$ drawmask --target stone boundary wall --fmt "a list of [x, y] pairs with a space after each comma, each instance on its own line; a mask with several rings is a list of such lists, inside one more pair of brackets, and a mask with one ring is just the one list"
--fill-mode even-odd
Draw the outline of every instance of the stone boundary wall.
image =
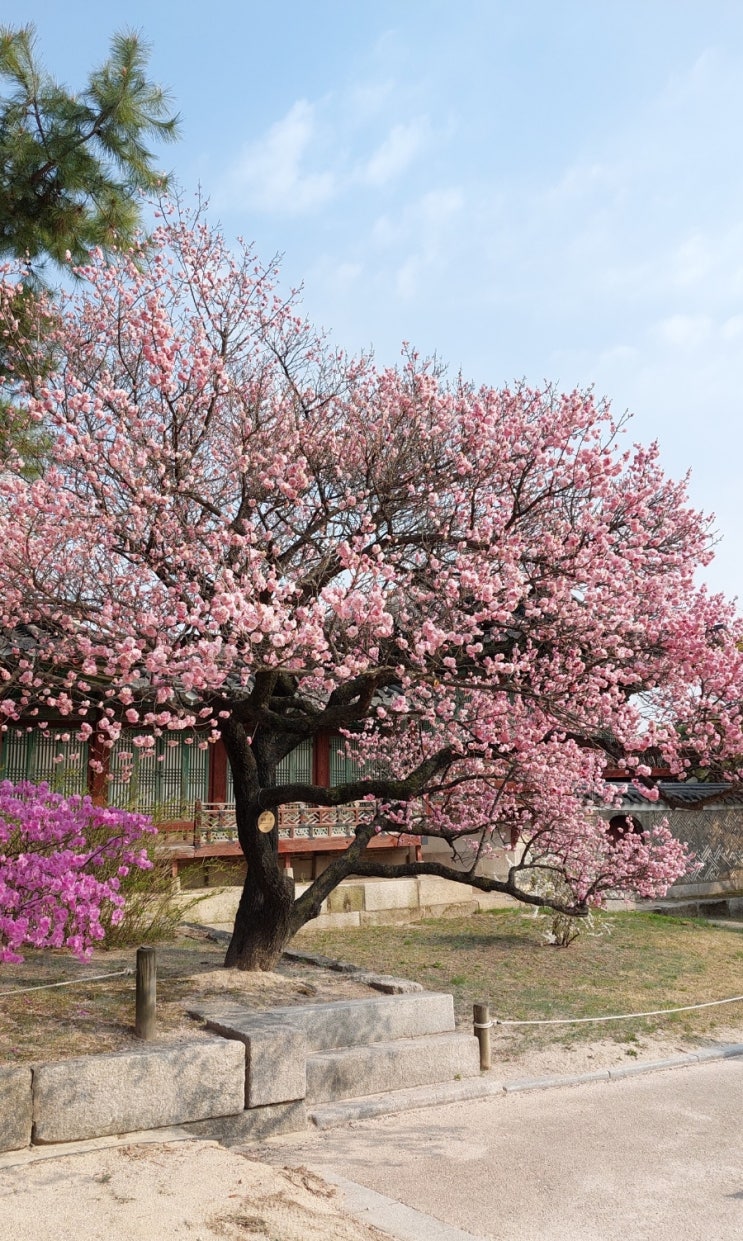
[[239, 1043], [214, 1038], [119, 1053], [83, 1057], [32, 1066], [0, 1066], [0, 1151], [18, 1150], [33, 1145], [68, 1142], [237, 1115], [245, 1108], [246, 1081], [245, 1050]]
[[734, 878], [726, 880], [685, 882], [681, 881], [671, 887], [663, 900], [671, 902], [675, 901], [680, 902], [691, 899], [700, 899], [704, 900], [725, 899], [738, 900], [739, 905], [743, 904], [743, 871], [739, 871]]
[[[427, 918], [463, 916], [498, 907], [525, 908], [509, 897], [498, 893], [482, 893], [468, 885], [432, 876], [419, 876], [405, 879], [349, 879], [342, 882], [323, 903], [321, 914], [302, 928], [295, 937], [295, 943], [315, 930], [355, 928], [371, 925], [403, 925]], [[175, 897], [184, 907], [186, 921], [231, 933], [242, 886], [220, 886], [213, 888], [187, 890]], [[607, 901], [608, 911], [639, 910], [680, 906], [690, 900], [731, 899], [729, 913], [743, 911], [743, 886], [740, 882], [719, 882], [674, 885], [663, 900], [645, 901], [621, 898]], [[295, 890], [299, 896], [309, 885], [298, 883]]]

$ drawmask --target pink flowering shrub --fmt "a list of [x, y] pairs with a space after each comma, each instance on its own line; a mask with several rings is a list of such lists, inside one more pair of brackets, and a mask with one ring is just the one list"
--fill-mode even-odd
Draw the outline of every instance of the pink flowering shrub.
[[143, 836], [155, 830], [145, 816], [94, 805], [88, 796], [64, 796], [51, 790], [47, 784], [0, 782], [0, 962], [20, 962], [22, 947], [67, 948], [83, 960], [90, 955], [93, 944], [104, 938], [104, 918], [114, 926], [123, 919], [124, 899], [119, 888], [132, 867], [146, 869], [152, 865], [141, 843]]

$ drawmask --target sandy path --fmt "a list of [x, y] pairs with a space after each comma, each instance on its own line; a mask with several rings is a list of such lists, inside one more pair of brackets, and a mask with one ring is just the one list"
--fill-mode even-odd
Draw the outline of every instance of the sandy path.
[[186, 1141], [153, 1144], [125, 1145], [78, 1154], [50, 1157], [0, 1168], [0, 1215], [2, 1236], [18, 1241], [279, 1241], [379, 1241], [385, 1234], [358, 1222], [340, 1209], [338, 1193], [319, 1177], [303, 1168], [284, 1170], [273, 1168], [210, 1142]]

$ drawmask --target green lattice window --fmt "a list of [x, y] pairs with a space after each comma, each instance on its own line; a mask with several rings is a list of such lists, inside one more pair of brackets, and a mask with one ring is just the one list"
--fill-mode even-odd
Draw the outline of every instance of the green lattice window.
[[385, 773], [385, 765], [381, 762], [363, 762], [359, 750], [359, 743], [356, 738], [330, 737], [330, 785], [334, 786], [366, 777], [378, 776], [382, 777]]
[[76, 739], [74, 725], [70, 728], [58, 727], [43, 729], [33, 728], [29, 730], [11, 727], [3, 735], [0, 744], [0, 777], [17, 783], [26, 780], [36, 784], [47, 782], [53, 790], [69, 794], [83, 794], [87, 792], [88, 763], [88, 744]]
[[198, 740], [188, 733], [168, 732], [156, 739], [154, 748], [140, 748], [135, 743], [135, 738], [149, 735], [142, 730], [123, 729], [111, 752], [108, 800], [110, 805], [150, 814], [162, 819], [192, 817], [195, 800], [208, 800], [209, 772], [209, 751], [199, 749]]

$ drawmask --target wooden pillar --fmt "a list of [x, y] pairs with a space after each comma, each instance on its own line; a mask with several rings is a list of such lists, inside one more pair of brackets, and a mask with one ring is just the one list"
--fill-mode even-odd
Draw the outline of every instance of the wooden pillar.
[[[103, 739], [96, 729], [89, 738], [88, 789], [94, 804], [101, 806], [106, 805], [108, 801], [108, 777], [110, 770], [111, 750], [103, 744]], [[92, 762], [101, 763], [101, 770], [93, 769]]]
[[316, 785], [328, 787], [330, 783], [330, 738], [328, 734], [319, 734], [314, 737], [313, 756], [313, 781]]
[[141, 947], [137, 950], [136, 961], [136, 996], [135, 1033], [138, 1038], [145, 1040], [154, 1039], [156, 1031], [156, 950], [152, 947]]
[[209, 801], [216, 803], [225, 803], [227, 799], [227, 753], [223, 742], [220, 738], [210, 748]]
[[478, 1040], [479, 1044], [481, 1070], [489, 1070], [491, 1066], [491, 1032], [492, 1024], [490, 1019], [489, 1008], [488, 1004], [474, 1004], [473, 1009], [473, 1019], [474, 1033]]

